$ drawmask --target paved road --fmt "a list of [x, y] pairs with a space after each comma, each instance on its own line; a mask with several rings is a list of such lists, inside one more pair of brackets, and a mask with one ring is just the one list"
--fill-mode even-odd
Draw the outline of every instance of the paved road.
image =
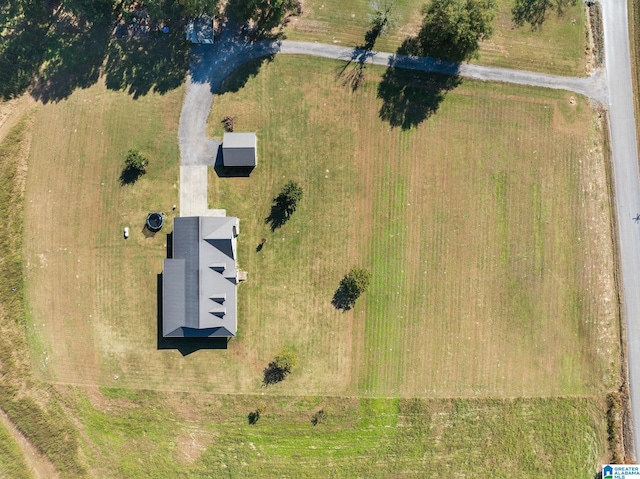
[[[627, 9], [627, 0], [602, 0], [605, 44], [605, 62], [609, 101], [609, 118], [612, 149], [615, 190], [619, 235], [620, 258], [622, 265], [622, 291], [627, 333], [629, 378], [632, 410], [640, 415], [640, 224], [636, 224], [632, 219], [640, 210], [640, 178], [638, 168], [638, 160], [630, 61]], [[640, 421], [634, 421], [633, 428], [635, 438], [640, 437]], [[640, 457], [639, 451], [640, 441], [636, 441], [636, 457]]]

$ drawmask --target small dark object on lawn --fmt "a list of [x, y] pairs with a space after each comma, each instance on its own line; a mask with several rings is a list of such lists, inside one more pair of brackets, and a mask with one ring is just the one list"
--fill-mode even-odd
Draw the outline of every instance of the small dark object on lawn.
[[160, 230], [163, 226], [164, 222], [164, 214], [160, 212], [153, 212], [148, 214], [146, 221], [146, 225], [149, 230], [156, 232]]
[[225, 132], [229, 132], [229, 133], [234, 131], [234, 118], [226, 115], [222, 121], [224, 128]]

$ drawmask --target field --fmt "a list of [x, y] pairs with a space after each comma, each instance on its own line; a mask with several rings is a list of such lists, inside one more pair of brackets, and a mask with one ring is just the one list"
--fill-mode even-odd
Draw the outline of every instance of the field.
[[[283, 394], [452, 397], [457, 396], [540, 396], [590, 394], [606, 390], [615, 384], [617, 339], [606, 173], [593, 113], [582, 97], [572, 106], [566, 93], [469, 82], [449, 94], [436, 114], [412, 130], [391, 129], [377, 117], [376, 70], [361, 92], [351, 94], [334, 80], [335, 63], [301, 58], [279, 57], [236, 94], [222, 95], [213, 107], [211, 128], [226, 114], [236, 114], [238, 128], [259, 131], [261, 164], [251, 178], [217, 179], [211, 174], [211, 203], [241, 217], [240, 266], [249, 272], [249, 280], [239, 288], [239, 335], [226, 351], [203, 351], [183, 357], [176, 350], [157, 350], [156, 290], [166, 239], [163, 233], [147, 238], [142, 231], [145, 212], [159, 209], [170, 213], [177, 200], [175, 131], [181, 92], [133, 101], [97, 86], [77, 93], [61, 104], [41, 106], [35, 119], [26, 200], [26, 280], [35, 368], [43, 378], [54, 382], [174, 390], [261, 393], [261, 371], [283, 345], [298, 349], [302, 363], [296, 375], [265, 392]], [[329, 303], [342, 275], [354, 264], [371, 268], [375, 281], [354, 311], [342, 314]], [[291, 222], [272, 234], [264, 223], [271, 199], [288, 177], [301, 181], [306, 196]], [[118, 181], [123, 155], [130, 147], [138, 147], [152, 158], [148, 174], [133, 185], [121, 186]], [[125, 243], [120, 234], [130, 224], [133, 236]], [[299, 70], [314, 72], [296, 85]], [[262, 236], [269, 239], [261, 253], [255, 252]], [[64, 125], [63, 130], [51, 131], [50, 124]]]
[[[585, 76], [586, 23], [583, 3], [579, 2], [567, 9], [563, 16], [558, 17], [555, 12], [548, 13], [546, 21], [540, 29], [534, 31], [528, 26], [514, 27], [511, 11], [513, 0], [497, 0], [498, 10], [494, 24], [494, 36], [481, 45], [479, 63], [483, 64], [573, 76]], [[336, 0], [304, 0], [303, 5], [303, 15], [298, 19], [294, 19], [285, 31], [288, 39], [314, 41], [351, 46], [362, 45], [369, 26], [369, 0], [351, 0], [347, 2]], [[395, 52], [404, 39], [417, 33], [422, 19], [421, 9], [427, 0], [398, 0], [394, 8], [396, 28], [378, 40], [375, 50]]]
[[[563, 92], [466, 81], [447, 95], [424, 120], [413, 115], [411, 128], [390, 127], [379, 111], [402, 104], [402, 95], [379, 98], [378, 87], [383, 69], [367, 68], [365, 84], [354, 94], [335, 77], [341, 65], [333, 61], [281, 56], [266, 65], [238, 91], [217, 97], [208, 123], [211, 135], [221, 135], [220, 120], [228, 114], [236, 117], [236, 129], [258, 131], [260, 164], [249, 178], [220, 178], [210, 172], [210, 203], [240, 217], [239, 260], [250, 279], [239, 287], [239, 333], [226, 350], [201, 350], [183, 357], [177, 350], [158, 350], [156, 293], [168, 228], [151, 237], [141, 230], [147, 211], [162, 210], [171, 217], [178, 198], [177, 126], [183, 90], [133, 99], [97, 84], [55, 104], [40, 105], [33, 117], [25, 199], [24, 271], [28, 334], [34, 370], [41, 379], [56, 384], [54, 397], [75, 418], [83, 460], [97, 477], [204, 477], [225, 473], [233, 477], [388, 477], [392, 473], [417, 477], [436, 472], [476, 476], [501, 467], [505, 477], [591, 477], [606, 454], [605, 393], [616, 387], [619, 345], [608, 183], [599, 120], [584, 98]], [[341, 277], [354, 265], [368, 267], [374, 282], [352, 311], [340, 313], [329, 304]], [[305, 194], [291, 221], [272, 233], [265, 223], [271, 200], [288, 178], [300, 181]], [[263, 388], [262, 370], [283, 345], [299, 351], [301, 366], [280, 385]], [[137, 148], [150, 158], [148, 173], [131, 186], [118, 181], [127, 149]], [[399, 75], [400, 90], [416, 101], [433, 95], [414, 86], [431, 83], [431, 76]], [[257, 425], [249, 426], [246, 416], [262, 403], [267, 410]], [[320, 408], [328, 412], [326, 421], [313, 427], [310, 419]], [[121, 235], [125, 225], [133, 232], [126, 242]]]
[[15, 479], [33, 479], [31, 474], [18, 445], [4, 426], [0, 424], [0, 478]]
[[[155, 393], [101, 388], [86, 395], [84, 391], [70, 391], [82, 420], [86, 442], [85, 453], [97, 477], [122, 477], [130, 479], [164, 477], [202, 478], [207, 477], [260, 478], [427, 477], [434, 475], [480, 477], [492, 471], [496, 477], [592, 478], [604, 448], [603, 405], [596, 399], [576, 398], [494, 400], [436, 399], [376, 399]], [[246, 415], [261, 403], [266, 411], [256, 425], [249, 425]], [[314, 427], [311, 422], [312, 416], [322, 408], [327, 418]]]
[[[261, 164], [249, 179], [219, 179], [211, 173], [212, 203], [243, 219], [243, 236], [239, 258], [251, 276], [239, 295], [248, 326], [241, 331], [248, 359], [278, 338], [278, 343], [299, 348], [312, 374], [300, 374], [304, 390], [349, 391], [356, 394], [441, 396], [582, 394], [612, 383], [609, 350], [616, 350], [614, 291], [608, 272], [613, 268], [605, 168], [591, 110], [582, 98], [572, 107], [567, 93], [467, 82], [446, 97], [437, 114], [411, 130], [392, 129], [377, 117], [379, 107], [374, 72], [362, 91], [352, 95], [334, 79], [335, 63], [280, 56], [239, 92], [217, 98], [210, 119], [210, 133], [220, 135], [220, 119], [229, 114], [236, 116], [236, 129], [259, 131]], [[373, 271], [374, 284], [352, 315], [334, 312], [329, 301], [342, 275], [353, 265], [367, 266]], [[271, 234], [264, 222], [270, 202], [286, 179], [298, 179], [308, 193], [290, 224]], [[326, 385], [314, 387], [325, 374], [312, 368], [319, 362], [331, 378]], [[262, 236], [269, 240], [259, 254], [254, 251]], [[300, 81], [298, 71], [314, 68], [314, 72]], [[595, 351], [593, 344], [604, 339], [610, 346]], [[282, 325], [279, 318], [297, 318], [293, 324]]]

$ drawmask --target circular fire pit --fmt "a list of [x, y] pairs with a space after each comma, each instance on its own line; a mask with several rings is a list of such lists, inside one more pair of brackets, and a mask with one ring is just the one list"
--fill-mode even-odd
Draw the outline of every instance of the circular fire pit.
[[151, 231], [157, 232], [163, 227], [164, 223], [164, 214], [161, 212], [153, 212], [148, 214], [146, 221], [146, 227]]

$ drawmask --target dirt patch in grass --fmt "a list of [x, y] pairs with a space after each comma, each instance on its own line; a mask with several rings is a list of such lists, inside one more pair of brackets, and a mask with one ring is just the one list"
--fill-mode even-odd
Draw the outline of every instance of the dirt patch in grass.
[[60, 477], [58, 473], [49, 459], [41, 454], [21, 432], [4, 412], [0, 411], [0, 421], [4, 426], [9, 434], [0, 433], [0, 457], [10, 452], [12, 440], [19, 448], [22, 453], [22, 457], [15, 452], [11, 452], [13, 465], [8, 461], [0, 459], [0, 472], [6, 472], [8, 477], [17, 479], [22, 477], [27, 478], [32, 477], [31, 472], [36, 479], [56, 479]]

